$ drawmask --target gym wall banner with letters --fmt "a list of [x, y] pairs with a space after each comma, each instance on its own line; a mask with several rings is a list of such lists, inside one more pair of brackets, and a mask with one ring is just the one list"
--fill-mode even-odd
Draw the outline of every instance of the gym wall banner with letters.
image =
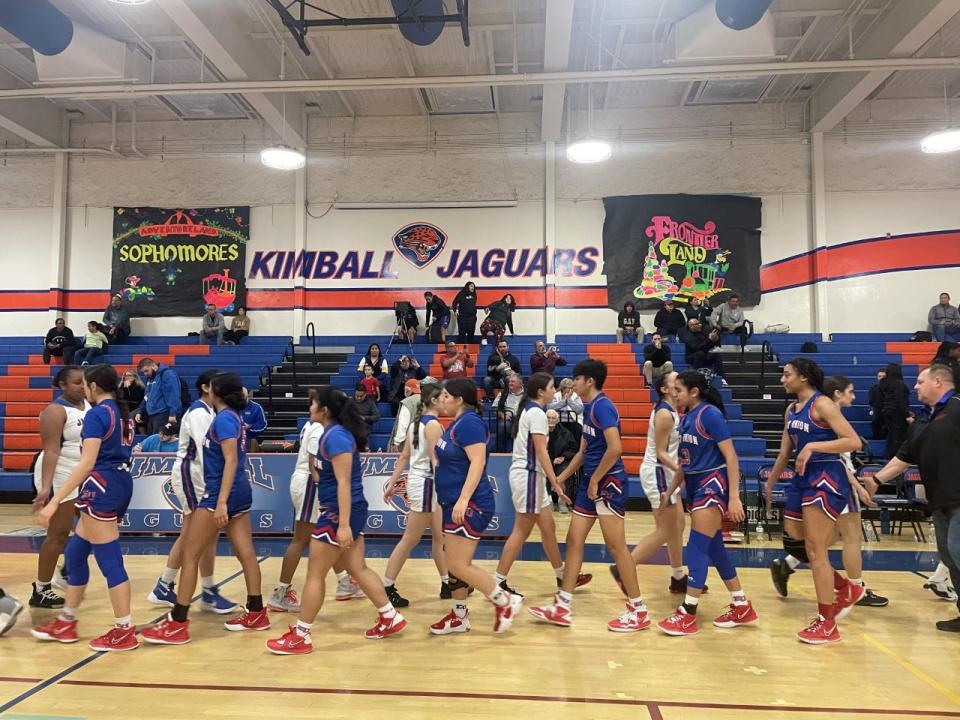
[[760, 303], [760, 244], [761, 202], [759, 198], [729, 195], [676, 195], [609, 196], [603, 200], [606, 214], [603, 228], [604, 270], [607, 280], [609, 308], [619, 311], [628, 300], [640, 310], [658, 309], [664, 299], [672, 299], [682, 307], [695, 297], [713, 306], [724, 302], [733, 293], [739, 294], [742, 305], [752, 307]]
[[147, 317], [178, 316], [200, 316], [207, 304], [214, 303], [220, 312], [233, 313], [238, 305], [246, 305], [245, 265], [247, 244], [250, 238], [250, 208], [244, 206], [193, 209], [171, 209], [114, 207], [111, 292], [121, 294], [132, 316]]
[[[183, 516], [170, 479], [175, 460], [174, 454], [140, 454], [132, 456], [133, 497], [120, 526], [123, 533], [179, 532]], [[289, 483], [296, 461], [295, 454], [248, 454], [248, 471], [253, 489], [253, 506], [250, 514], [253, 534], [292, 534], [295, 525], [294, 511], [290, 495]], [[384, 488], [394, 469], [397, 455], [369, 453], [361, 456], [365, 496], [369, 505], [366, 532], [379, 535], [403, 535], [409, 509], [402, 491], [386, 502], [383, 497]], [[484, 535], [492, 537], [508, 536], [512, 530], [514, 513], [508, 479], [511, 456], [495, 455], [489, 458], [487, 472], [494, 491], [496, 512]]]

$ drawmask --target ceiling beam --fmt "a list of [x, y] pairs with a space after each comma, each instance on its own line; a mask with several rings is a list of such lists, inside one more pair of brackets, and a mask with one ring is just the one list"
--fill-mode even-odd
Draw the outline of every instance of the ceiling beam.
[[[0, 127], [22, 138], [32, 145], [45, 148], [54, 148], [62, 145], [64, 141], [63, 132], [63, 113], [58, 107], [48, 100], [40, 98], [29, 98], [25, 99], [0, 101]], [[0, 89], [16, 90], [23, 87], [22, 82], [12, 76], [0, 75]]]
[[[574, 0], [551, 0], [546, 6], [546, 15], [544, 29], [544, 72], [565, 71], [568, 66], [572, 30], [573, 26]], [[561, 139], [565, 91], [565, 84], [544, 85], [541, 118], [541, 140], [546, 141], [557, 141]]]
[[[910, 0], [910, 2], [892, 2], [889, 11], [856, 43], [855, 52], [860, 58], [910, 58], [960, 10], [960, 0]], [[893, 74], [894, 70], [884, 68], [862, 73], [854, 73], [828, 77], [817, 89], [811, 98], [811, 132], [827, 132], [833, 128]]]
[[[211, 64], [229, 81], [261, 80], [278, 74], [275, 60], [253, 43], [249, 42], [247, 37], [220, 5], [207, 2], [188, 2], [184, 0], [157, 0], [157, 4], [197, 47]], [[284, 97], [252, 91], [242, 94], [270, 128], [288, 144], [302, 148], [307, 145], [303, 125], [303, 99], [299, 93], [285, 94], [286, 102], [284, 108]]]

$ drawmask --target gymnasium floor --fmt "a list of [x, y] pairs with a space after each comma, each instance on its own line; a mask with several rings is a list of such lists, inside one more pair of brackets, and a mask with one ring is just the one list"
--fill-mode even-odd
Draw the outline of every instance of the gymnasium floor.
[[[471, 600], [473, 631], [464, 636], [432, 637], [425, 628], [449, 609], [437, 596], [436, 572], [430, 559], [411, 559], [397, 585], [413, 604], [403, 612], [411, 623], [400, 636], [378, 643], [360, 637], [376, 614], [366, 600], [330, 604], [322, 610], [314, 631], [315, 654], [305, 657], [273, 657], [262, 648], [266, 638], [281, 633], [288, 618], [274, 614], [270, 633], [225, 633], [219, 617], [194, 612], [191, 644], [183, 647], [142, 646], [133, 653], [95, 654], [85, 642], [113, 622], [100, 576], [93, 569], [89, 603], [81, 610], [81, 642], [71, 645], [41, 644], [29, 637], [30, 624], [46, 619], [25, 609], [16, 628], [0, 641], [0, 714], [5, 718], [311, 718], [436, 717], [549, 719], [598, 718], [641, 720], [908, 717], [960, 717], [960, 636], [935, 631], [933, 621], [955, 616], [955, 608], [921, 589], [922, 576], [936, 565], [932, 546], [898, 538], [870, 544], [865, 562], [867, 585], [891, 599], [889, 608], [857, 608], [842, 625], [843, 643], [825, 647], [803, 646], [793, 636], [814, 613], [812, 581], [807, 571], [793, 577], [789, 600], [775, 596], [765, 567], [775, 552], [775, 543], [757, 541], [736, 551], [743, 583], [761, 616], [760, 626], [729, 631], [714, 629], [708, 620], [729, 601], [714, 572], [702, 608], [701, 632], [694, 638], [668, 638], [654, 629], [626, 636], [607, 632], [605, 623], [622, 610], [622, 600], [607, 574], [598, 533], [587, 551], [595, 581], [576, 593], [574, 626], [570, 630], [538, 624], [524, 612], [508, 635], [492, 635], [492, 610], [483, 599]], [[22, 533], [33, 524], [24, 506], [0, 506], [0, 585], [25, 602], [35, 570], [34, 539]], [[162, 614], [144, 599], [162, 566], [167, 540], [127, 542], [127, 565], [134, 588], [134, 622], [143, 625]], [[545, 563], [519, 562], [509, 580], [527, 596], [526, 606], [548, 600], [554, 589], [552, 573]], [[653, 618], [659, 620], [674, 609], [678, 599], [665, 592], [669, 571], [663, 564], [640, 567], [640, 580]], [[285, 541], [258, 540], [265, 595], [276, 580]], [[245, 593], [237, 562], [226, 555], [217, 562], [224, 595], [240, 600]], [[391, 543], [369, 542], [370, 565], [382, 572]], [[650, 526], [648, 513], [629, 517], [628, 537], [638, 537]], [[493, 572], [496, 544], [479, 550], [480, 566]], [[530, 544], [524, 554], [535, 558], [539, 546]], [[300, 587], [307, 563], [302, 564], [296, 582]]]

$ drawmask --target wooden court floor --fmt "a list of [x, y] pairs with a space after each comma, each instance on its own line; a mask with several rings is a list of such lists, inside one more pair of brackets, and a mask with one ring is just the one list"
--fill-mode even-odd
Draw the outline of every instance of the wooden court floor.
[[[364, 640], [361, 632], [375, 621], [375, 611], [365, 599], [327, 604], [314, 627], [315, 653], [305, 657], [273, 657], [263, 649], [264, 640], [283, 631], [289, 618], [275, 614], [269, 633], [228, 633], [221, 628], [222, 618], [194, 611], [191, 644], [180, 647], [143, 646], [130, 653], [96, 654], [87, 649], [85, 640], [108, 629], [112, 621], [102, 579], [92, 568], [89, 598], [80, 615], [81, 642], [73, 645], [42, 644], [29, 637], [29, 626], [48, 617], [25, 609], [16, 628], [0, 640], [0, 716], [6, 718], [385, 718], [398, 719], [436, 717], [549, 719], [602, 718], [636, 720], [915, 717], [960, 717], [960, 636], [936, 631], [933, 622], [955, 616], [955, 608], [921, 589], [922, 579], [909, 568], [867, 572], [868, 585], [891, 599], [888, 608], [857, 608], [842, 625], [843, 642], [827, 647], [804, 647], [793, 636], [814, 613], [812, 581], [807, 571], [793, 576], [790, 599], [776, 597], [765, 568], [742, 569], [741, 578], [762, 619], [758, 627], [719, 631], [708, 622], [729, 600], [713, 572], [710, 591], [701, 603], [701, 632], [694, 638], [670, 638], [653, 629], [625, 636], [607, 632], [605, 623], [622, 610], [622, 600], [601, 562], [586, 565], [596, 579], [576, 593], [572, 629], [540, 625], [524, 612], [507, 635], [491, 633], [493, 612], [485, 600], [471, 599], [473, 631], [461, 636], [432, 637], [426, 627], [447, 612], [448, 604], [437, 597], [438, 584], [431, 560], [411, 560], [397, 584], [413, 604], [404, 611], [410, 626], [398, 636], [379, 642]], [[134, 589], [134, 620], [139, 626], [155, 619], [163, 612], [145, 600], [163, 564], [162, 557], [139, 555], [125, 558]], [[518, 562], [509, 581], [527, 595], [526, 606], [548, 600], [555, 584], [547, 563]], [[36, 558], [26, 553], [0, 553], [0, 586], [26, 602]], [[655, 620], [670, 614], [678, 600], [666, 592], [669, 570], [661, 564], [640, 567], [641, 586]], [[242, 601], [244, 590], [236, 560], [221, 556], [216, 572], [224, 595]], [[0, 509], [0, 532], [28, 524], [21, 509]], [[276, 581], [280, 558], [268, 557], [261, 563], [265, 595]], [[918, 549], [916, 542], [884, 543], [893, 552]], [[644, 520], [632, 521], [631, 535], [644, 531]], [[369, 563], [381, 572], [386, 561], [376, 558]], [[296, 579], [299, 588], [306, 567], [304, 562]], [[493, 572], [493, 559], [478, 563]]]

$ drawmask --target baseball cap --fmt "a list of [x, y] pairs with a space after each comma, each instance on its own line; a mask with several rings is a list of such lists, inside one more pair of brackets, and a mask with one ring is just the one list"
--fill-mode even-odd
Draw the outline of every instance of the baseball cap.
[[164, 435], [173, 436], [177, 436], [179, 433], [179, 428], [178, 424], [174, 422], [170, 423], [169, 422], [163, 426], [160, 431], [160, 434]]
[[412, 378], [404, 382], [405, 388], [409, 389], [413, 393], [418, 393], [421, 391], [420, 382], [416, 379]]

